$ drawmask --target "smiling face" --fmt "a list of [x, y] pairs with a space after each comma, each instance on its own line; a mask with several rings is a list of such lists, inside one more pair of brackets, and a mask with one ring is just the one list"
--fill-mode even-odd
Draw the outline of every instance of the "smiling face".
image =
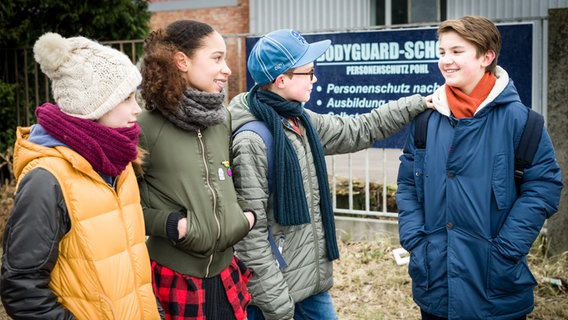
[[135, 98], [135, 94], [134, 92], [129, 95], [127, 99], [118, 104], [117, 106], [106, 113], [95, 122], [105, 126], [112, 128], [122, 128], [131, 127], [136, 124], [136, 119], [137, 115], [141, 112], [141, 109], [137, 102]]
[[478, 54], [475, 46], [453, 31], [445, 32], [439, 35], [440, 55], [438, 66], [445, 80], [446, 85], [454, 87], [469, 95], [486, 72], [486, 67], [489, 66], [495, 57], [495, 53], [490, 50], [482, 54]]
[[202, 46], [195, 51], [192, 57], [188, 57], [179, 51], [176, 57], [179, 69], [183, 72], [189, 86], [201, 91], [209, 93], [218, 93], [222, 91], [231, 73], [231, 71], [226, 62], [226, 45], [224, 40], [220, 34], [215, 31], [202, 39]]

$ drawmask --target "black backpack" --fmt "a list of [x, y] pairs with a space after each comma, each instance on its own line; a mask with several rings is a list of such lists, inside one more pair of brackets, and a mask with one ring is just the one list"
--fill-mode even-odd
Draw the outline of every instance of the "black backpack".
[[[532, 109], [529, 109], [528, 117], [518, 146], [515, 153], [515, 169], [514, 173], [516, 186], [518, 192], [524, 176], [524, 170], [532, 165], [533, 159], [541, 139], [542, 131], [544, 124], [544, 117]], [[415, 130], [414, 141], [416, 149], [425, 149], [428, 125], [428, 120], [434, 109], [428, 109], [415, 117]]]

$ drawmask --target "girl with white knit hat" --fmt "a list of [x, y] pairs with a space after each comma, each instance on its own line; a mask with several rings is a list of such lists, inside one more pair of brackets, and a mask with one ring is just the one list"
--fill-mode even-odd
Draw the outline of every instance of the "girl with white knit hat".
[[132, 163], [137, 160], [138, 152], [137, 146], [139, 129], [136, 119], [141, 110], [135, 99], [135, 92], [142, 76], [126, 55], [114, 49], [83, 37], [64, 38], [57, 33], [47, 33], [40, 37], [34, 45], [34, 55], [42, 70], [51, 80], [52, 93], [56, 104], [45, 103], [36, 109], [37, 125], [18, 128], [14, 157], [14, 171], [18, 182], [13, 211], [8, 221], [4, 235], [0, 290], [3, 306], [13, 319], [159, 319], [158, 307], [152, 290], [150, 262], [145, 244], [144, 223], [136, 179]]

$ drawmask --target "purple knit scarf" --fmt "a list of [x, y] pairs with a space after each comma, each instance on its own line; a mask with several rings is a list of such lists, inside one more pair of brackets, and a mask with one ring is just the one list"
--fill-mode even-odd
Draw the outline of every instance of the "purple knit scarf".
[[93, 120], [83, 119], [71, 116], [64, 113], [55, 105], [46, 103], [36, 109], [36, 115], [39, 123], [45, 130], [50, 135], [65, 144], [85, 158], [97, 172], [114, 177], [118, 176], [126, 167], [129, 163], [137, 158], [137, 150], [138, 136], [140, 129], [138, 125], [126, 128], [110, 128], [99, 124]]

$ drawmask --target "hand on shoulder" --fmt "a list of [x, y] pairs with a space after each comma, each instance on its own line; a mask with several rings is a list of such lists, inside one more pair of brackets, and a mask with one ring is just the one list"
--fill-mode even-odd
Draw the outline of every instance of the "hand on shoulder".
[[432, 101], [433, 101], [433, 95], [431, 95], [433, 94], [429, 95], [425, 97], [424, 97], [426, 101], [427, 107], [427, 108], [434, 109], [435, 109], [434, 105]]

